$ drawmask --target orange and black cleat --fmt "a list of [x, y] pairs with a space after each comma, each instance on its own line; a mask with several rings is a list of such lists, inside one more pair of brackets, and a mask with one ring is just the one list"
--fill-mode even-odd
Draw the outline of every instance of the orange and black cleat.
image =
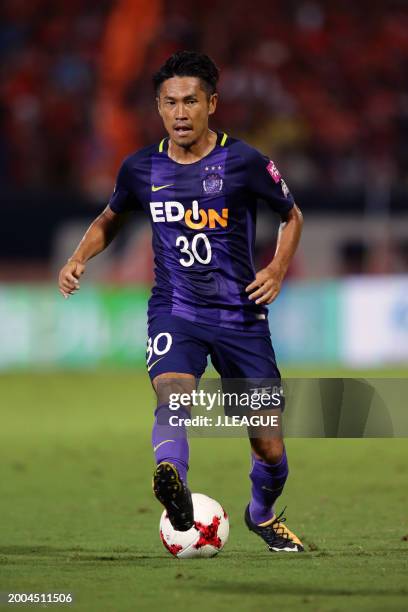
[[285, 524], [284, 509], [279, 516], [274, 516], [268, 521], [258, 525], [251, 520], [248, 504], [245, 513], [245, 522], [248, 528], [262, 538], [266, 543], [270, 552], [303, 552], [304, 548], [302, 543], [297, 536], [290, 531]]

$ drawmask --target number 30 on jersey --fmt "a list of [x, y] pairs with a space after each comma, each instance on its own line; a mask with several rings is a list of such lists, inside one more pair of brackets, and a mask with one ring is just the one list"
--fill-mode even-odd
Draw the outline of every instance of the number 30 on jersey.
[[[189, 267], [193, 265], [196, 261], [204, 265], [210, 263], [212, 255], [211, 245], [207, 236], [203, 233], [195, 234], [190, 243], [185, 236], [181, 235], [176, 238], [176, 247], [178, 247], [182, 255], [179, 260], [182, 266]], [[200, 248], [201, 254], [198, 251]]]
[[[152, 337], [148, 337], [146, 352], [146, 360], [148, 372], [158, 361], [160, 361], [163, 357], [170, 349], [173, 343], [173, 339], [170, 333], [166, 332], [158, 333], [152, 340]], [[151, 361], [153, 357], [157, 357], [152, 361]]]

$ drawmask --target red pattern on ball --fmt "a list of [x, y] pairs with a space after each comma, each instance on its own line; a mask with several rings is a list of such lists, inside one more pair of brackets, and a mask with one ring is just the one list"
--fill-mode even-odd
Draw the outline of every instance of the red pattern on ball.
[[218, 528], [220, 524], [220, 519], [218, 516], [214, 516], [211, 524], [205, 525], [197, 521], [194, 522], [195, 527], [200, 533], [199, 539], [195, 545], [194, 543], [194, 548], [198, 549], [206, 545], [211, 545], [218, 549], [221, 548], [222, 542], [218, 535]]
[[166, 541], [163, 534], [162, 530], [160, 530], [160, 536], [163, 543], [163, 544], [167, 549], [173, 556], [177, 556], [177, 553], [181, 551], [182, 550], [182, 546], [178, 544], [175, 544], [169, 545]]

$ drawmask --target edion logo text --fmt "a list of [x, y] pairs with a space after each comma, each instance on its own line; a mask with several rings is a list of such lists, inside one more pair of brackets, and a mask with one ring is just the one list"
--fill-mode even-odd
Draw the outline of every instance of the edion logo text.
[[158, 202], [150, 202], [150, 209], [154, 223], [163, 222], [175, 222], [184, 221], [189, 228], [198, 230], [207, 227], [211, 229], [216, 227], [217, 225], [221, 227], [226, 228], [228, 224], [228, 208], [223, 208], [221, 214], [216, 210], [211, 208], [207, 210], [199, 209], [198, 200], [193, 200], [191, 209], [186, 209], [182, 203], [176, 201]]

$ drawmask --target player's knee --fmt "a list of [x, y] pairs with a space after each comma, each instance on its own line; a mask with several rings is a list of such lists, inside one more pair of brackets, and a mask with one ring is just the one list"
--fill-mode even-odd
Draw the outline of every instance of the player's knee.
[[277, 439], [268, 439], [264, 440], [259, 440], [254, 450], [257, 456], [258, 455], [263, 462], [270, 464], [275, 464], [279, 463], [282, 458], [284, 451], [284, 445], [283, 440]]
[[175, 404], [180, 400], [181, 396], [185, 396], [185, 394], [190, 394], [195, 387], [196, 383], [194, 376], [185, 374], [173, 373], [165, 373], [155, 377], [153, 381], [153, 385], [156, 392], [158, 405], [168, 404], [171, 402]]

